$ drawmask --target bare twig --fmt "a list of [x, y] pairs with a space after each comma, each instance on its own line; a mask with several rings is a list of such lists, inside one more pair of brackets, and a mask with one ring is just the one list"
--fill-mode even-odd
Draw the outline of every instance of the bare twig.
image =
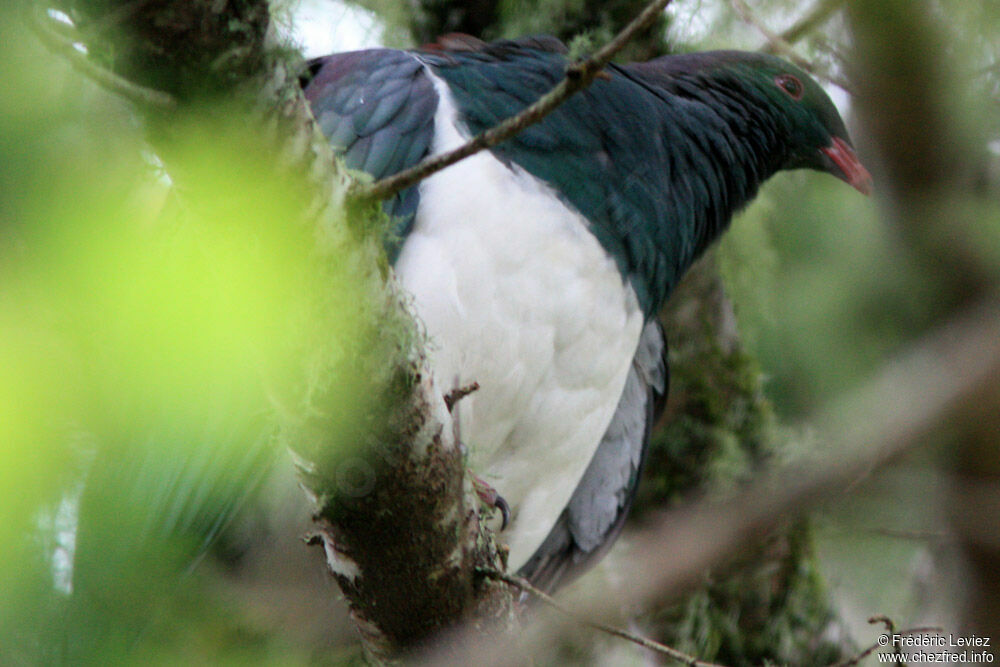
[[[781, 40], [787, 44], [791, 45], [796, 43], [806, 35], [825, 23], [837, 11], [845, 4], [846, 0], [826, 0], [817, 4], [812, 10], [793, 25], [780, 34]], [[770, 43], [764, 50], [770, 52], [771, 47]]]
[[663, 644], [613, 626], [587, 619], [568, 609], [549, 595], [532, 585], [525, 579], [494, 570], [478, 569], [479, 574], [504, 582], [528, 593], [537, 598], [549, 606], [570, 617], [600, 631], [626, 640], [647, 649], [668, 657], [690, 667], [721, 667], [720, 665], [703, 661]]
[[886, 632], [891, 634], [895, 632], [895, 623], [891, 618], [885, 615], [876, 615], [869, 617], [868, 622], [870, 624], [882, 623], [885, 628]]
[[798, 54], [792, 45], [781, 35], [774, 32], [755, 15], [744, 0], [731, 0], [734, 9], [745, 23], [757, 29], [766, 39], [767, 43], [761, 51], [783, 56], [805, 71], [830, 82], [848, 92], [852, 92], [850, 84], [846, 81], [826, 71], [822, 71], [810, 61]]
[[[885, 634], [892, 635], [912, 635], [930, 633], [939, 633], [943, 632], [943, 628], [937, 627], [917, 627], [896, 631], [894, 622], [889, 617], [882, 615], [877, 615], [868, 619], [869, 624], [882, 623], [885, 628]], [[885, 648], [884, 644], [877, 642], [871, 645], [855, 656], [847, 660], [833, 664], [829, 667], [853, 667], [860, 664], [861, 660], [869, 656], [880, 648]]]
[[955, 538], [947, 532], [939, 531], [909, 530], [889, 528], [873, 528], [868, 531], [874, 534], [897, 539], [939, 543], [944, 542], [951, 541]]
[[551, 90], [525, 109], [477, 135], [461, 146], [451, 151], [427, 158], [413, 167], [368, 185], [361, 185], [351, 194], [361, 199], [384, 200], [437, 172], [473, 154], [496, 145], [541, 120], [574, 94], [590, 85], [608, 63], [637, 33], [653, 24], [671, 0], [653, 0], [642, 12], [607, 44], [587, 59], [568, 65], [564, 79]]
[[781, 36], [774, 32], [755, 15], [744, 0], [731, 0], [733, 7], [743, 21], [757, 29], [766, 39], [768, 43], [764, 50], [785, 56], [796, 65], [807, 71], [812, 71], [813, 67], [811, 63], [796, 52], [790, 43]]
[[26, 2], [24, 9], [24, 20], [39, 39], [48, 49], [65, 60], [76, 70], [110, 92], [118, 95], [139, 106], [164, 110], [170, 110], [176, 108], [176, 99], [167, 93], [138, 85], [93, 62], [84, 51], [79, 50], [75, 42], [65, 37], [51, 25], [52, 19], [45, 15], [42, 7], [33, 2]]

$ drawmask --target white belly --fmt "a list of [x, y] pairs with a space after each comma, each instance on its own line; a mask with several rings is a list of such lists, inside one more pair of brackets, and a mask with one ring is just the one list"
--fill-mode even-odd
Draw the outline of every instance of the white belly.
[[[431, 339], [431, 363], [441, 391], [478, 381], [481, 389], [456, 405], [461, 437], [469, 451], [469, 466], [509, 502], [513, 521], [498, 538], [510, 547], [509, 567], [515, 571], [533, 554], [567, 504], [614, 413], [644, 322], [633, 292], [579, 214], [557, 201], [547, 185], [520, 169], [510, 170], [485, 150], [423, 181], [416, 221], [396, 263], [396, 271]], [[441, 100], [435, 121], [435, 153], [450, 149], [465, 141], [454, 126], [454, 107], [439, 81]]]

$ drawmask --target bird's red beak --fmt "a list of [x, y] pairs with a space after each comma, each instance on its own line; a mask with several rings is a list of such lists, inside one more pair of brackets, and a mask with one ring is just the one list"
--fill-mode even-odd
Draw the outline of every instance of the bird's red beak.
[[870, 195], [872, 191], [872, 178], [869, 172], [860, 162], [853, 148], [839, 137], [834, 137], [830, 146], [822, 148], [821, 152], [830, 159], [840, 172], [834, 174], [865, 195]]

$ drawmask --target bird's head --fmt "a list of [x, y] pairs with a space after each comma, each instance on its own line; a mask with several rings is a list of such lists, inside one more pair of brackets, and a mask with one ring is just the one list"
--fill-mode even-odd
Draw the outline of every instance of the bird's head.
[[777, 57], [760, 53], [736, 51], [715, 51], [668, 56], [648, 62], [644, 73], [654, 76], [658, 84], [681, 96], [707, 100], [731, 110], [734, 117], [754, 120], [767, 119], [766, 132], [778, 132], [782, 150], [776, 155], [776, 169], [808, 168], [832, 174], [867, 195], [872, 189], [872, 177], [858, 159], [841, 116], [829, 96], [813, 78], [799, 68]]
[[800, 69], [776, 57], [762, 56], [759, 65], [747, 70], [757, 87], [766, 94], [788, 122], [790, 156], [783, 169], [808, 168], [829, 173], [845, 181], [864, 194], [870, 194], [872, 186], [871, 175], [858, 159], [841, 116], [829, 96], [815, 80]]

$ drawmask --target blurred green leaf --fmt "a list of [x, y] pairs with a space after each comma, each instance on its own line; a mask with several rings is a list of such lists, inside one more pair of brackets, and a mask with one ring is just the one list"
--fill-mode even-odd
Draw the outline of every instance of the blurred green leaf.
[[[155, 661], [189, 654], [226, 660], [266, 656], [271, 639], [255, 638], [259, 653], [241, 646], [247, 635], [240, 614], [223, 611], [193, 567], [212, 539], [251, 496], [273, 461], [278, 429], [321, 415], [331, 456], [370, 398], [353, 358], [364, 345], [360, 338], [363, 297], [343, 258], [321, 245], [302, 213], [308, 185], [280, 169], [249, 118], [234, 110], [213, 109], [162, 129], [157, 146], [169, 160], [164, 173], [128, 109], [75, 76], [23, 37], [0, 43], [0, 66], [10, 74], [0, 104], [0, 179], [5, 195], [0, 211], [0, 586], [0, 662], [109, 662], [143, 655]], [[278, 662], [299, 662], [294, 651], [282, 650]]]

